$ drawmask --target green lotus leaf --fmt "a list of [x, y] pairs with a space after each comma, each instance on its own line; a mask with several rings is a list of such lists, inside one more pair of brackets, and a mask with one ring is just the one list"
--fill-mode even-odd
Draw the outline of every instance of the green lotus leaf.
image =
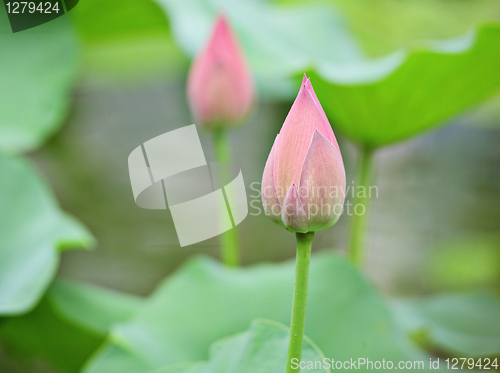
[[[283, 373], [286, 364], [289, 334], [289, 329], [284, 325], [270, 320], [260, 319], [252, 322], [248, 331], [216, 342], [210, 347], [210, 357], [208, 362], [188, 363], [183, 363], [157, 370], [151, 373], [271, 373]], [[310, 366], [300, 370], [304, 372], [330, 372], [328, 366], [324, 364], [324, 355], [310, 339], [305, 336], [301, 361]]]
[[439, 125], [479, 103], [500, 92], [500, 25], [483, 25], [476, 31], [455, 39], [445, 41], [416, 43], [408, 49], [399, 51], [384, 58], [344, 67], [329, 63], [318, 63], [309, 75], [318, 96], [334, 128], [356, 141], [370, 147], [378, 147], [409, 138]]
[[72, 217], [60, 210], [54, 198], [44, 183], [25, 159], [0, 155], [0, 315], [10, 315], [24, 313], [33, 308], [51, 283], [56, 271], [61, 250], [76, 248], [90, 248], [95, 241], [85, 227]]
[[[209, 346], [215, 341], [247, 330], [252, 320], [259, 318], [266, 318], [288, 325], [290, 321], [294, 274], [294, 261], [278, 264], [263, 264], [237, 269], [228, 268], [210, 258], [197, 257], [190, 260], [174, 274], [163, 282], [131, 320], [114, 328], [106, 343], [85, 366], [84, 373], [139, 373], [182, 362], [208, 360]], [[380, 295], [349, 262], [328, 252], [313, 255], [311, 263], [306, 325], [306, 333], [324, 353], [326, 357], [338, 360], [349, 360], [360, 356], [373, 360], [405, 361], [409, 359], [426, 360], [427, 356], [409, 342], [393, 321], [391, 313]]]
[[0, 60], [0, 151], [11, 154], [29, 151], [38, 147], [61, 127], [69, 109], [71, 89], [76, 79], [78, 64], [78, 42], [68, 18], [62, 17], [28, 30], [12, 33], [4, 7], [0, 7], [0, 49], [2, 53]]

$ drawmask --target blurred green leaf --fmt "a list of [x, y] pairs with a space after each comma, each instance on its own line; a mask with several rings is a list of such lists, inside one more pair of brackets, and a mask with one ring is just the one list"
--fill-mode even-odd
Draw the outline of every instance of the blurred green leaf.
[[494, 289], [500, 285], [500, 237], [493, 235], [472, 235], [470, 236], [463, 236], [449, 241], [434, 248], [434, 253], [429, 259], [426, 281], [432, 290], [443, 290], [476, 289], [479, 287]]
[[70, 14], [76, 29], [83, 42], [85, 71], [87, 75], [98, 76], [99, 82], [103, 80], [125, 81], [138, 78], [142, 79], [151, 75], [183, 69], [187, 65], [187, 61], [183, 53], [173, 40], [166, 17], [158, 5], [152, 0], [87, 0], [80, 2]]
[[442, 295], [419, 299], [403, 299], [393, 302], [393, 309], [399, 324], [409, 333], [424, 333], [432, 347], [437, 347], [448, 352], [459, 356], [468, 357], [495, 356], [500, 354], [500, 325], [499, 321], [500, 309], [500, 300], [490, 294], [454, 294]]
[[500, 92], [500, 25], [485, 25], [476, 32], [449, 41], [417, 43], [407, 50], [397, 52], [385, 58], [344, 68], [327, 64], [317, 64], [315, 72], [311, 74], [311, 80], [318, 96], [333, 125], [352, 139], [369, 146], [380, 146], [405, 139], [440, 124], [470, 107]]
[[112, 42], [129, 39], [139, 39], [145, 37], [150, 37], [165, 36], [169, 29], [168, 21], [156, 3], [151, 0], [88, 0], [80, 2], [70, 13], [76, 28], [84, 43], [89, 44], [96, 44]]
[[184, 50], [191, 56], [198, 54], [209, 36], [217, 13], [224, 13], [230, 21], [237, 34], [256, 80], [260, 93], [265, 96], [278, 97], [293, 97], [297, 90], [289, 79], [292, 73], [303, 71], [314, 61], [328, 61], [332, 63], [344, 64], [362, 59], [362, 54], [339, 18], [330, 7], [323, 4], [312, 3], [283, 7], [276, 6], [263, 1], [225, 0], [192, 0], [179, 2], [175, 0], [156, 0], [165, 10], [170, 20], [175, 38]]
[[[246, 330], [253, 319], [265, 317], [288, 325], [290, 318], [295, 263], [267, 264], [238, 269], [230, 269], [207, 257], [198, 257], [190, 261], [161, 285], [132, 320], [114, 328], [108, 342], [99, 353], [94, 356], [83, 370], [87, 373], [142, 373], [147, 366], [149, 370], [184, 361], [197, 361], [207, 359], [208, 345], [217, 340]], [[406, 341], [403, 334], [395, 327], [388, 309], [379, 295], [348, 262], [329, 253], [323, 252], [312, 257], [306, 328], [306, 334], [314, 340], [327, 357], [343, 360], [361, 356], [374, 360], [383, 359], [396, 361], [426, 357]]]
[[[286, 364], [289, 334], [289, 328], [284, 325], [270, 320], [260, 319], [252, 322], [248, 331], [216, 342], [210, 347], [210, 360], [205, 363], [181, 363], [177, 365], [157, 370], [153, 373], [276, 373], [283, 372]], [[303, 346], [302, 361], [323, 361], [324, 355], [310, 339], [305, 337]], [[330, 369], [323, 369], [308, 368], [300, 370], [304, 372], [330, 372]]]
[[59, 259], [59, 251], [75, 247], [86, 248], [92, 245], [93, 239], [87, 230], [76, 220], [59, 209], [56, 202], [44, 183], [24, 159], [0, 156], [0, 314], [18, 314], [28, 311], [35, 305], [49, 285], [55, 273]]
[[77, 66], [77, 40], [67, 17], [61, 17], [32, 29], [13, 34], [10, 28], [4, 6], [0, 10], [0, 48], [2, 55], [0, 62], [0, 152], [17, 153], [35, 149], [61, 126], [69, 108], [71, 88], [76, 78]]
[[0, 326], [0, 340], [8, 352], [22, 362], [28, 363], [36, 359], [42, 359], [61, 372], [70, 373], [77, 373], [85, 361], [99, 346], [103, 341], [105, 337], [91, 332], [60, 317], [57, 311], [48, 299], [44, 298], [34, 310], [26, 315], [11, 317], [1, 321]]
[[38, 306], [28, 314], [2, 320], [0, 324], [0, 339], [10, 353], [22, 360], [42, 359], [61, 371], [69, 373], [79, 372], [83, 364], [98, 347], [102, 344], [113, 325], [129, 320], [137, 311], [142, 299], [136, 297], [92, 285], [67, 280], [57, 279], [52, 285]]
[[60, 314], [71, 321], [94, 332], [106, 335], [110, 331], [112, 326], [118, 323], [126, 321], [136, 314], [139, 308], [143, 303], [141, 298], [92, 285], [66, 280], [57, 279], [49, 290], [47, 295]]
[[[452, 38], [465, 33], [471, 28], [486, 21], [500, 21], [500, 3], [496, 0], [478, 0], [472, 1], [450, 0], [374, 0], [324, 0], [332, 5], [345, 18], [349, 28], [360, 43], [363, 50], [371, 56], [382, 56], [404, 47], [409, 43], [416, 40], [432, 40]], [[311, 0], [273, 0], [274, 3], [284, 4], [297, 3], [306, 3]]]
[[155, 368], [151, 363], [146, 361], [127, 346], [125, 341], [122, 345], [113, 334], [104, 345], [91, 357], [90, 362], [86, 363], [82, 371], [84, 372], [95, 371], [110, 373], [118, 372], [121, 373], [142, 373], [147, 372]]

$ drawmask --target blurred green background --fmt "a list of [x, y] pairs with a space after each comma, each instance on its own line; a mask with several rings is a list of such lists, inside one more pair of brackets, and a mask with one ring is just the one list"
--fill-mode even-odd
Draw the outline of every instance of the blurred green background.
[[[289, 8], [318, 6], [317, 2], [248, 0], [232, 3], [225, 1], [82, 0], [69, 15], [38, 28], [11, 35], [4, 10], [0, 9], [0, 36], [6, 51], [19, 54], [19, 60], [35, 59], [40, 70], [18, 64], [6, 54], [0, 64], [0, 100], [17, 110], [24, 111], [21, 102], [8, 102], [15, 94], [6, 85], [13, 82], [24, 92], [37, 82], [36, 76], [46, 66], [58, 66], [53, 76], [55, 96], [63, 97], [48, 111], [46, 102], [23, 119], [28, 132], [46, 122], [46, 128], [26, 138], [14, 131], [0, 132], [0, 147], [7, 155], [23, 152], [53, 192], [62, 210], [79, 219], [96, 240], [95, 250], [70, 250], [61, 254], [57, 276], [98, 285], [134, 295], [146, 296], [189, 257], [200, 252], [218, 258], [219, 238], [180, 249], [169, 212], [140, 209], [135, 205], [130, 187], [127, 157], [138, 144], [165, 132], [192, 123], [184, 89], [189, 65], [215, 9], [226, 9], [242, 41], [252, 66], [256, 66], [260, 100], [247, 125], [230, 133], [233, 156], [242, 169], [250, 201], [259, 200], [249, 186], [259, 181], [275, 135], [279, 131], [297, 90], [294, 82], [275, 74], [271, 62], [258, 60], [263, 55], [251, 39], [259, 37], [258, 30], [282, 29], [276, 44], [298, 35], [286, 50], [276, 52], [265, 46], [275, 61], [286, 60], [289, 77], [303, 70], [314, 70], [314, 63], [300, 60], [317, 53], [322, 61], [332, 58], [339, 70], [377, 58], [399, 58], [398, 52], [435, 48], [426, 40], [454, 39], [500, 21], [499, 0], [333, 0], [318, 4], [331, 12], [317, 23], [302, 23], [296, 14], [288, 17]], [[500, 285], [500, 98], [493, 88], [457, 113], [436, 124], [443, 124], [404, 141], [383, 146], [375, 155], [374, 183], [379, 188], [368, 218], [366, 274], [386, 297], [417, 296], [453, 291], [490, 291], [498, 294]], [[294, 237], [262, 215], [248, 217], [239, 227], [243, 264], [248, 265], [264, 261], [279, 262], [294, 256]], [[0, 349], [0, 373], [74, 371], [78, 359], [69, 358], [70, 364], [55, 366], [42, 357], [26, 358], [8, 343]], [[331, 116], [323, 103], [339, 141], [346, 167], [347, 185], [354, 184], [358, 139], [345, 129], [341, 117]], [[348, 217], [344, 215], [334, 228], [318, 233], [312, 250], [334, 250], [342, 256], [347, 246]], [[54, 38], [52, 60], [23, 43], [47, 34]], [[479, 71], [485, 62], [486, 83], [500, 80], [499, 61], [483, 61], [490, 54], [477, 55]], [[199, 131], [208, 160], [214, 158], [209, 134]], [[102, 342], [101, 336], [82, 337], [91, 352]], [[406, 82], [401, 80], [401, 94], [411, 96], [413, 87]], [[321, 102], [329, 100], [322, 85], [317, 92]], [[27, 95], [27, 101], [48, 94], [44, 91]], [[364, 112], [363, 101], [353, 104], [353, 111]], [[400, 114], [408, 119], [426, 107]], [[398, 103], [388, 102], [385, 111], [398, 110]], [[456, 75], [452, 88], [467, 84]], [[499, 49], [490, 55], [500, 58]], [[346, 85], [362, 84], [352, 80]]]

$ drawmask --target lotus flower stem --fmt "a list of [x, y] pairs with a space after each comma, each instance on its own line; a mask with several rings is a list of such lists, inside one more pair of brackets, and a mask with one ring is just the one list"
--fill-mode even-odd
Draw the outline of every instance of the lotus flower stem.
[[[221, 257], [224, 264], [231, 267], [236, 267], [240, 265], [240, 255], [238, 241], [238, 235], [237, 228], [233, 226], [233, 228], [225, 232], [221, 236]], [[213, 131], [213, 136], [216, 159], [217, 162], [230, 164], [231, 159], [230, 151], [227, 139], [227, 134], [226, 130], [222, 128], [219, 128]], [[229, 180], [227, 167], [220, 167], [220, 185], [224, 185]]]
[[297, 373], [301, 369], [293, 369], [291, 363], [292, 359], [297, 358], [300, 363], [301, 359], [305, 324], [308, 289], [309, 271], [312, 241], [314, 237], [314, 232], [296, 233], [297, 243], [296, 265], [294, 291], [292, 309], [292, 313], [288, 351], [286, 373], [292, 372]]
[[[359, 159], [358, 182], [358, 189], [354, 203], [354, 212], [350, 219], [349, 236], [349, 246], [348, 255], [352, 263], [358, 267], [362, 267], [364, 262], [367, 228], [367, 222], [371, 200], [369, 190], [371, 179], [374, 149], [366, 147], [362, 147], [360, 150]], [[361, 214], [356, 214], [355, 212], [358, 205], [364, 206], [363, 213]], [[360, 188], [364, 189], [362, 194]]]

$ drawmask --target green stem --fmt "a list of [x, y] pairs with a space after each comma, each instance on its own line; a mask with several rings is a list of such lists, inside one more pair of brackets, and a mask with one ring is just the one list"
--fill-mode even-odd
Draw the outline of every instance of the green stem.
[[217, 162], [230, 162], [231, 158], [229, 146], [227, 138], [227, 131], [221, 128], [218, 128], [213, 131], [214, 144], [215, 148]]
[[365, 242], [367, 227], [367, 219], [369, 214], [370, 202], [370, 186], [372, 170], [374, 150], [363, 146], [360, 151], [358, 177], [358, 188], [354, 191], [355, 195], [352, 214], [350, 218], [349, 237], [349, 245], [348, 254], [352, 263], [359, 267], [363, 267], [364, 261]]
[[[223, 263], [228, 266], [235, 267], [240, 266], [240, 255], [238, 241], [238, 235], [236, 227], [233, 228], [225, 232], [221, 235], [221, 255]], [[214, 144], [216, 159], [217, 162], [230, 164], [231, 158], [230, 151], [227, 139], [227, 132], [223, 129], [216, 129], [213, 133]], [[220, 176], [220, 183], [222, 187], [229, 179], [227, 167], [219, 167]], [[229, 206], [226, 206], [229, 212], [230, 213]]]
[[293, 369], [292, 366], [292, 359], [298, 359], [293, 361], [294, 362], [300, 363], [301, 359], [305, 324], [306, 309], [308, 290], [309, 269], [312, 241], [314, 237], [314, 231], [307, 233], [296, 233], [297, 243], [296, 269], [295, 276], [295, 282], [292, 309], [292, 313], [288, 351], [286, 373], [296, 372], [300, 372], [300, 368]]

